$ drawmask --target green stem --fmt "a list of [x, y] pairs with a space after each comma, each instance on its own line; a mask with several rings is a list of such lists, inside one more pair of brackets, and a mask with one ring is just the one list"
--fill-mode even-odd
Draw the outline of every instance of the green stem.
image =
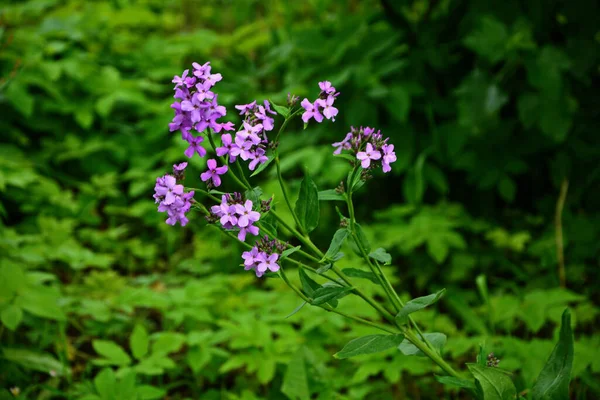
[[[238, 185], [245, 189], [250, 189], [251, 187], [250, 186], [246, 186], [245, 183], [240, 180], [233, 171], [230, 165], [228, 168], [227, 173], [235, 180]], [[212, 136], [212, 130], [210, 129], [209, 128], [207, 137], [208, 136], [211, 146], [215, 152], [216, 154], [216, 146], [214, 142], [214, 140]], [[219, 158], [223, 165], [228, 165], [227, 161], [224, 157], [220, 157], [216, 156]]]
[[249, 189], [252, 187], [251, 185], [245, 176], [240, 162], [239, 163], [239, 159], [236, 159], [235, 164], [241, 177], [247, 188]]
[[[398, 332], [383, 325], [364, 319], [350, 315], [335, 309], [325, 304], [318, 306], [330, 312], [333, 312], [355, 321], [359, 323], [371, 326], [389, 333], [396, 334]], [[302, 291], [290, 282], [282, 267], [279, 271], [281, 277], [288, 286], [300, 297], [309, 304], [312, 304], [312, 300], [305, 295]]]
[[430, 348], [423, 342], [410, 330], [406, 329], [403, 332], [407, 340], [408, 340], [426, 355], [449, 375], [458, 378], [462, 378], [437, 352]]
[[283, 180], [281, 172], [280, 164], [279, 155], [277, 154], [274, 159], [276, 166], [278, 180], [284, 197], [286, 203], [293, 217], [296, 224], [302, 235], [305, 235], [305, 233], [298, 217], [295, 212], [294, 208], [292, 206], [286, 189]]

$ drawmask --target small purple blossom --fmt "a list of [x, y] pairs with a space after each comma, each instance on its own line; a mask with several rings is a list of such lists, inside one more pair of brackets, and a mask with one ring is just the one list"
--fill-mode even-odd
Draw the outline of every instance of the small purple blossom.
[[351, 147], [350, 141], [353, 137], [353, 133], [348, 133], [344, 139], [340, 142], [336, 142], [331, 145], [337, 148], [336, 149], [333, 154], [340, 154], [344, 149], [348, 150], [352, 148]]
[[255, 151], [251, 153], [249, 158], [253, 159], [252, 160], [249, 165], [249, 170], [254, 171], [256, 167], [259, 163], [261, 164], [265, 163], [268, 159], [269, 158], [265, 155], [265, 151], [264, 149], [259, 147]]
[[314, 104], [310, 102], [306, 97], [301, 103], [301, 105], [306, 111], [302, 114], [302, 119], [306, 124], [312, 117], [319, 123], [323, 121], [323, 116], [320, 112], [318, 108], [318, 104], [315, 100]]
[[333, 104], [335, 99], [333, 96], [328, 96], [326, 100], [320, 99], [319, 98], [316, 102], [320, 103], [319, 104], [323, 109], [322, 114], [328, 119], [332, 119], [330, 120], [335, 121], [335, 117], [338, 113], [338, 109], [334, 107], [333, 108]]
[[259, 273], [264, 274], [268, 270], [272, 272], [277, 272], [280, 268], [279, 264], [277, 264], [278, 259], [280, 254], [274, 253], [270, 255], [262, 254], [261, 261], [256, 268], [257, 275]]
[[366, 148], [364, 152], [358, 152], [357, 155], [357, 160], [361, 160], [361, 164], [363, 168], [367, 168], [370, 166], [371, 160], [379, 160], [381, 157], [381, 153], [373, 148], [372, 144], [371, 143], [367, 143]]
[[188, 140], [189, 146], [184, 153], [188, 158], [192, 158], [195, 152], [196, 154], [197, 152], [200, 157], [204, 157], [206, 154], [206, 149], [204, 149], [201, 145], [202, 141], [203, 143], [204, 138], [200, 136], [198, 137], [194, 137], [192, 136], [188, 138]]
[[202, 173], [201, 176], [201, 180], [205, 182], [208, 181], [212, 181], [212, 185], [216, 187], [220, 186], [221, 182], [220, 174], [221, 175], [225, 174], [228, 170], [228, 167], [225, 165], [217, 168], [217, 163], [215, 159], [208, 159], [207, 164], [209, 170]]
[[185, 170], [188, 164], [187, 162], [181, 162], [183, 163], [173, 165], [173, 170], [177, 172], [181, 172]]
[[238, 236], [239, 240], [244, 241], [248, 232], [256, 237], [259, 233], [259, 228], [253, 224], [260, 219], [260, 213], [253, 210], [253, 202], [250, 200], [243, 201], [241, 196], [237, 193], [223, 195], [221, 201], [221, 205], [212, 206], [211, 210], [214, 220], [219, 220], [224, 229], [228, 230], [239, 229]]
[[230, 161], [235, 161], [236, 157], [231, 155], [230, 152], [231, 152], [233, 143], [232, 142], [232, 138], [230, 134], [223, 134], [222, 136], [221, 134], [222, 146], [217, 148], [216, 147], [216, 152], [217, 156], [221, 157], [229, 154], [230, 156]]
[[391, 171], [391, 166], [389, 165], [397, 160], [394, 150], [394, 145], [392, 144], [384, 144], [382, 147], [383, 156], [382, 159], [382, 169], [384, 173]]

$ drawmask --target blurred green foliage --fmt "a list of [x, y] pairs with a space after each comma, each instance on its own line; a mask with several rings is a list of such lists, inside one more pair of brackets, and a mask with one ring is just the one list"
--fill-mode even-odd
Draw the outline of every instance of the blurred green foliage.
[[[282, 139], [282, 168], [292, 189], [298, 192], [303, 169], [309, 171], [321, 189], [333, 189], [347, 172], [344, 163], [331, 157], [331, 142], [341, 139], [351, 126], [375, 126], [391, 137], [398, 157], [391, 177], [376, 177], [359, 193], [357, 213], [374, 248], [383, 246], [395, 260], [387, 269], [397, 287], [415, 297], [447, 287], [447, 294], [439, 304], [414, 315], [422, 326], [449, 336], [443, 352], [458, 365], [474, 360], [481, 341], [501, 359], [501, 367], [513, 371], [519, 392], [531, 387], [556, 342], [562, 310], [572, 306], [576, 343], [571, 398], [599, 398], [598, 281], [600, 257], [600, 154], [598, 100], [600, 45], [596, 2], [530, 1], [481, 2], [476, 0], [326, 1], [289, 2], [164, 0], [4, 0], [0, 16], [0, 400], [20, 389], [20, 398], [151, 399], [309, 399], [463, 398], [463, 393], [436, 383], [431, 362], [392, 350], [345, 361], [332, 358], [351, 339], [374, 332], [308, 306], [288, 320], [284, 318], [301, 302], [277, 280], [259, 280], [239, 268], [239, 248], [207, 227], [198, 214], [186, 229], [168, 227], [151, 199], [154, 179], [183, 158], [184, 143], [168, 131], [172, 77], [194, 62], [210, 61], [224, 77], [217, 90], [233, 121], [238, 121], [233, 105], [267, 98], [282, 103], [288, 92], [311, 97], [319, 80], [329, 79], [340, 91], [338, 121], [303, 130], [299, 124]], [[333, 205], [324, 203], [316, 239], [325, 250], [338, 224]], [[555, 230], [562, 225], [567, 288], [560, 288]], [[339, 305], [361, 316], [373, 317], [371, 310], [349, 295]], [[264, 191], [281, 199], [271, 172], [261, 174]], [[195, 184], [204, 161], [194, 158], [187, 179]], [[555, 218], [561, 187], [567, 189], [563, 212]], [[358, 261], [348, 250], [341, 267], [357, 267]], [[379, 286], [368, 284], [367, 292], [381, 294]]]

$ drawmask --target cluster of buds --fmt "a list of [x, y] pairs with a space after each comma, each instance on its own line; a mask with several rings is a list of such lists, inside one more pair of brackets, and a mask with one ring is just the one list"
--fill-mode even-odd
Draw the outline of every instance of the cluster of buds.
[[244, 241], [248, 232], [255, 236], [259, 235], [259, 228], [253, 224], [260, 219], [260, 213], [253, 210], [253, 202], [249, 199], [244, 201], [241, 193], [223, 194], [221, 204], [212, 206], [210, 214], [214, 215], [213, 220], [218, 219], [224, 229], [229, 230], [239, 229], [238, 239]]
[[276, 272], [280, 269], [280, 265], [277, 263], [281, 253], [285, 250], [286, 245], [274, 239], [270, 240], [266, 235], [258, 241], [257, 241], [254, 247], [249, 251], [244, 252], [242, 255], [245, 270], [254, 270], [257, 277], [262, 277], [266, 271]]
[[324, 117], [333, 121], [334, 122], [339, 110], [333, 106], [336, 98], [340, 93], [336, 91], [335, 87], [333, 87], [329, 81], [318, 82], [321, 90], [318, 99], [311, 103], [306, 97], [301, 103], [301, 105], [305, 111], [302, 116], [302, 120], [306, 123], [313, 117], [317, 123], [322, 122]]
[[344, 150], [348, 150], [354, 153], [357, 159], [365, 170], [370, 170], [380, 165], [384, 173], [391, 171], [390, 164], [396, 161], [396, 157], [393, 144], [387, 144], [389, 138], [384, 138], [380, 131], [375, 132], [375, 128], [365, 127], [355, 128], [351, 126], [351, 130], [342, 141], [331, 144], [335, 149], [334, 154], [339, 154]]
[[500, 360], [496, 357], [495, 356], [493, 352], [487, 356], [487, 360], [486, 365], [489, 367], [498, 367]]

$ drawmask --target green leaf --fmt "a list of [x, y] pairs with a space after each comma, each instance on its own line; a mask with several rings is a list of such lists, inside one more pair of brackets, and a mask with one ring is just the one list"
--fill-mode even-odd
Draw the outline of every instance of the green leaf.
[[152, 351], [153, 355], [164, 355], [178, 351], [184, 345], [186, 340], [186, 336], [180, 333], [174, 332], [161, 332], [157, 339], [153, 343], [152, 347]]
[[281, 388], [281, 392], [285, 394], [290, 400], [310, 400], [310, 390], [309, 390], [307, 373], [303, 348], [301, 346], [292, 357], [292, 358], [288, 364], [283, 380]]
[[416, 298], [409, 301], [402, 308], [395, 317], [397, 322], [400, 324], [404, 324], [408, 322], [408, 316], [411, 314], [437, 302], [445, 293], [446, 289], [442, 289], [436, 293], [426, 296]]
[[[447, 338], [445, 334], [436, 332], [434, 333], [424, 333], [423, 336], [433, 345], [434, 349], [440, 352], [446, 342]], [[413, 344], [406, 339], [405, 339], [398, 348], [404, 355], [412, 355], [425, 357], [426, 355]]]
[[292, 312], [285, 317], [285, 319], [286, 319], [294, 315], [302, 309], [307, 303], [306, 301], [303, 301], [299, 306], [295, 308]]
[[334, 157], [341, 158], [345, 159], [352, 162], [356, 162], [357, 160], [356, 156], [353, 156], [349, 154], [345, 153], [342, 153], [338, 154], [334, 154]]
[[345, 268], [341, 270], [343, 271], [342, 272], [349, 277], [359, 278], [363, 279], [367, 279], [376, 284], [380, 284], [379, 280], [377, 279], [376, 275], [369, 271], [364, 271], [359, 269], [353, 268]]
[[290, 111], [288, 107], [278, 105], [271, 101], [270, 101], [275, 111], [282, 116], [287, 119], [290, 114]]
[[149, 344], [149, 339], [147, 331], [142, 324], [136, 324], [130, 337], [130, 348], [133, 355], [138, 360], [145, 356], [148, 352]]
[[12, 304], [2, 310], [0, 317], [0, 319], [5, 326], [10, 330], [15, 331], [22, 319], [23, 313], [21, 308], [16, 305]]
[[104, 400], [108, 400], [115, 399], [117, 394], [116, 389], [117, 389], [116, 380], [113, 370], [109, 368], [106, 368], [96, 375], [94, 379], [94, 385], [101, 398]]
[[329, 247], [326, 253], [323, 258], [324, 260], [327, 259], [332, 260], [340, 251], [341, 247], [346, 239], [349, 233], [348, 229], [344, 228], [342, 229], [338, 229], [335, 233], [333, 237]]
[[465, 379], [457, 378], [449, 376], [442, 376], [434, 375], [436, 380], [441, 383], [445, 385], [458, 387], [471, 390], [475, 391], [476, 387], [473, 381]]
[[17, 81], [12, 81], [7, 87], [4, 94], [8, 100], [12, 103], [16, 110], [18, 111], [26, 117], [31, 117], [33, 113], [34, 103], [34, 96], [28, 92], [26, 87]]
[[0, 267], [0, 288], [2, 291], [1, 296], [9, 299], [16, 293], [24, 291], [27, 285], [27, 279], [21, 267], [7, 264]]
[[140, 400], [153, 400], [160, 399], [164, 398], [166, 394], [166, 390], [160, 389], [153, 386], [147, 385], [142, 385], [137, 388], [137, 393]]
[[354, 288], [350, 287], [332, 286], [334, 287], [322, 287], [316, 290], [313, 294], [313, 298], [312, 305], [320, 305], [342, 297], [350, 293]]
[[52, 371], [60, 377], [69, 371], [64, 367], [62, 363], [57, 360], [51, 355], [47, 353], [36, 352], [24, 349], [5, 348], [2, 349], [2, 358], [9, 361], [14, 362], [25, 368], [46, 373], [51, 373]]
[[344, 201], [346, 200], [344, 195], [339, 193], [334, 189], [328, 189], [330, 190], [326, 190], [318, 192], [318, 197], [319, 201]]
[[122, 366], [129, 365], [131, 362], [131, 358], [119, 345], [112, 341], [102, 340], [93, 340], [92, 345], [96, 352], [100, 355], [104, 357], [112, 364]]
[[319, 210], [318, 190], [316, 185], [310, 177], [309, 175], [306, 175], [301, 184], [299, 196], [295, 206], [295, 212], [298, 217], [301, 224], [308, 234], [317, 227], [319, 220], [320, 208]]
[[135, 371], [130, 370], [122, 374], [118, 377], [120, 378], [118, 383], [116, 386], [116, 394], [117, 392], [120, 400], [137, 400], [136, 380], [136, 376]]
[[377, 248], [377, 249], [370, 253], [369, 252], [369, 257], [370, 257], [386, 265], [391, 263], [392, 259], [391, 255], [383, 248]]
[[297, 247], [290, 248], [282, 252], [281, 256], [281, 260], [287, 257], [301, 249], [301, 246], [295, 246]]
[[313, 280], [308, 276], [303, 268], [299, 268], [299, 275], [302, 286], [303, 291], [310, 297], [312, 297], [314, 293], [317, 289], [321, 288], [321, 285], [316, 282]]
[[478, 29], [464, 39], [464, 44], [480, 56], [487, 59], [493, 64], [503, 59], [506, 53], [506, 47], [509, 37], [508, 31], [506, 27], [503, 23], [492, 17], [485, 16], [481, 20]]
[[59, 307], [58, 303], [59, 297], [55, 294], [50, 292], [42, 291], [28, 290], [18, 297], [16, 304], [29, 313], [39, 317], [44, 318], [61, 321], [66, 321], [66, 316], [63, 310]]
[[261, 188], [257, 186], [252, 189], [250, 189], [246, 190], [245, 195], [246, 199], [247, 199], [251, 200], [254, 204], [258, 204], [260, 200], [260, 196], [261, 196], [263, 192]]
[[500, 181], [498, 185], [498, 191], [502, 198], [509, 203], [512, 203], [514, 200], [517, 188], [515, 183], [509, 176], [504, 176]]
[[253, 177], [257, 175], [267, 168], [270, 164], [275, 158], [272, 154], [268, 154], [270, 155], [267, 155], [267, 161], [266, 161], [258, 166], [255, 170], [250, 176], [251, 177]]
[[335, 358], [342, 359], [348, 358], [360, 355], [376, 353], [387, 350], [391, 348], [396, 347], [403, 341], [405, 335], [399, 334], [393, 335], [369, 335], [354, 339], [346, 344], [343, 349], [334, 355]]
[[516, 389], [509, 375], [505, 372], [497, 368], [490, 367], [486, 367], [473, 363], [466, 363], [470, 371], [474, 376], [477, 382], [477, 387], [481, 392], [483, 396], [483, 400], [514, 400], [517, 394]]
[[573, 333], [571, 327], [571, 317], [569, 309], [565, 309], [562, 315], [561, 330], [560, 328], [559, 340], [542, 370], [539, 375], [532, 389], [532, 396], [533, 400], [542, 400], [565, 399], [569, 399], [569, 386], [570, 378], [574, 357], [574, 342]]

